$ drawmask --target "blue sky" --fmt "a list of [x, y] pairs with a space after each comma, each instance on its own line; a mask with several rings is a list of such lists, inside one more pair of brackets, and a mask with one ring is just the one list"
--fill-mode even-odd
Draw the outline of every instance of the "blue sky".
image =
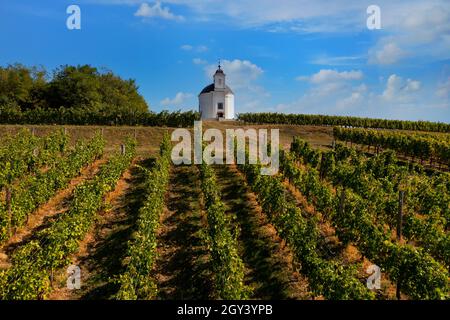
[[[29, 65], [43, 65], [48, 71], [64, 64], [88, 64], [112, 70], [123, 77], [136, 79], [142, 93], [153, 111], [198, 109], [197, 95], [203, 87], [212, 82], [211, 76], [220, 58], [226, 74], [228, 83], [235, 92], [237, 112], [276, 112], [349, 115], [413, 120], [417, 119], [450, 122], [450, 2], [445, 0], [412, 1], [360, 0], [335, 1], [273, 0], [170, 0], [161, 2], [126, 0], [57, 0], [2, 0], [0, 4], [0, 65], [17, 62]], [[81, 8], [81, 30], [68, 30], [66, 8], [73, 3]], [[377, 4], [381, 10], [381, 30], [367, 30], [367, 6]]]

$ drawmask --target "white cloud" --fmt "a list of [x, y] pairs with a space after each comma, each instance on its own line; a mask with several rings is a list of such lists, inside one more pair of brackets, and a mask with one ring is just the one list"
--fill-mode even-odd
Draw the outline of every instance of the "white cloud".
[[189, 45], [185, 44], [187, 45], [182, 45], [181, 48], [182, 50], [189, 51], [193, 50], [193, 46]]
[[[271, 94], [262, 86], [258, 84], [258, 82], [265, 71], [260, 67], [248, 60], [234, 59], [236, 60], [222, 60], [221, 65], [223, 70], [226, 75], [226, 79], [227, 85], [235, 92], [236, 106], [238, 112], [256, 112], [265, 106], [267, 106], [267, 101]], [[217, 64], [209, 64], [204, 67], [205, 76], [207, 77], [208, 81], [212, 81], [213, 76], [217, 68]]]
[[382, 10], [383, 29], [387, 31], [389, 35], [382, 37], [374, 47], [369, 50], [369, 63], [388, 64], [396, 63], [408, 58], [414, 58], [416, 57], [425, 58], [430, 61], [448, 59], [450, 58], [450, 2], [435, 0], [429, 1], [406, 3], [403, 5], [394, 5], [388, 10]]
[[170, 106], [179, 107], [186, 103], [186, 101], [193, 97], [193, 94], [189, 93], [178, 92], [174, 98], [166, 98], [160, 102], [161, 106], [167, 107]]
[[384, 79], [382, 83], [357, 83], [361, 81], [335, 81], [318, 84], [307, 82], [305, 91], [296, 99], [279, 104], [270, 110], [279, 112], [294, 113], [340, 115], [345, 115], [376, 118], [408, 120], [424, 120], [448, 122], [450, 113], [450, 100], [448, 95], [450, 91], [450, 79], [447, 75], [439, 84], [426, 83], [393, 74]]
[[439, 83], [436, 91], [436, 95], [441, 98], [446, 99], [448, 100], [450, 97], [450, 76], [447, 80], [441, 83]]
[[193, 61], [194, 64], [199, 65], [206, 65], [207, 63], [207, 61], [200, 58], [194, 58]]
[[[369, 3], [358, 0], [335, 0], [331, 3], [327, 0], [281, 0], [277, 1], [271, 0], [229, 0], [225, 1], [217, 0], [167, 0], [163, 2], [188, 7], [197, 20], [230, 23], [237, 24], [243, 27], [267, 26], [267, 30], [273, 29], [277, 30], [319, 32], [343, 32], [342, 26], [351, 27], [350, 31], [359, 31], [366, 30], [367, 8]], [[400, 1], [384, 0], [377, 0], [377, 5], [381, 7], [382, 29], [409, 28], [417, 28], [425, 26], [439, 24], [443, 26], [449, 21], [447, 15], [449, 7], [448, 0], [431, 0], [427, 1], [419, 0]], [[109, 4], [135, 5], [142, 3], [142, 0], [85, 0], [92, 3]]]
[[393, 42], [389, 42], [385, 44], [380, 48], [374, 48], [369, 51], [369, 63], [376, 64], [381, 64], [385, 65], [389, 64], [393, 64], [397, 62], [401, 59], [406, 56], [406, 53], [401, 49]]
[[383, 93], [382, 96], [385, 100], [390, 101], [395, 101], [400, 103], [409, 102], [413, 97], [413, 93], [419, 91], [421, 87], [421, 83], [416, 80], [407, 79], [406, 82], [402, 77], [395, 75], [397, 74], [392, 74], [387, 81], [386, 88]]
[[[234, 89], [251, 88], [254, 81], [256, 81], [264, 72], [262, 68], [258, 66], [247, 60], [242, 60], [236, 59], [231, 61], [229, 60], [221, 60], [222, 69], [223, 69], [227, 77], [227, 82], [233, 90]], [[207, 77], [211, 80], [217, 68], [217, 65], [212, 64], [205, 67], [205, 72]]]
[[315, 114], [345, 115], [410, 120], [426, 119], [436, 121], [443, 121], [446, 117], [445, 112], [449, 110], [450, 106], [449, 100], [442, 97], [450, 91], [450, 79], [445, 79], [439, 86], [435, 85], [424, 86], [423, 82], [393, 74], [385, 78], [382, 83], [362, 83], [363, 75], [357, 75], [349, 71], [342, 77], [333, 72], [319, 72], [301, 79], [306, 81], [306, 88], [300, 96], [292, 101], [279, 104], [273, 109], [279, 112]]
[[[277, 1], [269, 0], [229, 0], [225, 1], [213, 0], [167, 0], [163, 2], [187, 8], [192, 21], [237, 26], [241, 28], [256, 28], [273, 32], [318, 33], [338, 33], [367, 31], [366, 22], [367, 17], [366, 10], [370, 3], [358, 0], [335, 0], [331, 2], [327, 0], [281, 0]], [[370, 51], [371, 55], [371, 63], [387, 64], [401, 61], [406, 58], [413, 58], [417, 56], [424, 56], [435, 59], [450, 59], [450, 2], [446, 0], [413, 0], [405, 1], [377, 0], [376, 4], [381, 8], [381, 32], [373, 31], [377, 36], [381, 34], [382, 38]], [[107, 4], [122, 4], [135, 5], [142, 1], [136, 0], [85, 0], [91, 2]]]
[[[261, 0], [257, 1], [251, 0], [229, 0], [225, 1], [215, 0], [165, 0], [166, 3], [187, 7], [194, 21], [221, 23], [228, 25], [236, 25], [246, 28], [262, 27], [267, 30], [278, 29], [290, 32], [340, 32], [343, 28], [348, 31], [365, 28], [365, 16], [358, 13], [365, 13], [367, 5], [357, 0], [335, 0], [332, 5], [326, 0], [317, 0], [313, 2], [309, 0]], [[138, 0], [86, 0], [92, 2], [106, 4], [120, 4], [135, 5], [142, 2]]]
[[420, 90], [421, 86], [421, 82], [420, 81], [408, 79], [406, 84], [405, 89], [407, 92], [414, 92]]
[[209, 49], [208, 47], [204, 45], [195, 46], [188, 44], [186, 44], [181, 46], [181, 49], [185, 51], [194, 51], [200, 53], [202, 53], [208, 51]]
[[323, 83], [319, 85], [314, 86], [307, 91], [307, 95], [311, 96], [320, 97], [330, 96], [334, 96], [336, 93], [341, 92], [350, 87], [351, 87], [347, 82], [343, 81], [334, 81], [336, 82]]
[[196, 50], [196, 51], [202, 53], [200, 52], [205, 52], [209, 50], [207, 46], [201, 45], [197, 47]]
[[360, 65], [365, 57], [363, 56], [340, 56], [332, 57], [325, 55], [321, 55], [316, 57], [309, 62], [312, 64], [320, 65], [333, 66], [345, 66]]
[[292, 103], [279, 104], [276, 108], [279, 112], [313, 113], [334, 114], [350, 114], [355, 113], [369, 96], [368, 87], [364, 84], [359, 82], [363, 79], [364, 75], [362, 71], [358, 70], [339, 71], [330, 69], [323, 69], [309, 76], [303, 76], [297, 77], [297, 80], [308, 82], [309, 86], [301, 97]]
[[297, 80], [304, 81], [308, 81], [315, 84], [318, 84], [330, 82], [334, 82], [352, 80], [357, 80], [362, 79], [363, 75], [362, 71], [358, 70], [355, 70], [339, 72], [336, 70], [327, 69], [323, 69], [318, 72], [310, 76], [301, 76], [297, 77]]
[[362, 84], [357, 87], [352, 89], [351, 92], [350, 96], [347, 97], [337, 101], [336, 105], [337, 109], [343, 110], [354, 106], [362, 103], [366, 98], [366, 94], [368, 90], [367, 86], [364, 84]]
[[[200, 18], [204, 21], [210, 21], [236, 24], [243, 27], [259, 27], [264, 26], [269, 29], [273, 29], [277, 27], [276, 23], [288, 23], [287, 27], [280, 25], [279, 28], [290, 30], [294, 32], [311, 32], [315, 30], [336, 30], [336, 25], [343, 25], [350, 26], [354, 22], [358, 20], [358, 16], [354, 14], [358, 9], [365, 13], [365, 7], [357, 1], [337, 0], [331, 5], [327, 0], [320, 0], [313, 2], [306, 0], [282, 0], [278, 1], [268, 0], [229, 0], [225, 1], [213, 0], [193, 0], [189, 1], [181, 0], [166, 0], [168, 2], [186, 5]], [[330, 21], [330, 16], [334, 16], [338, 17], [339, 21]], [[353, 14], [347, 14], [349, 11]], [[304, 23], [296, 23], [301, 21]]]
[[138, 9], [135, 13], [135, 16], [147, 18], [159, 18], [168, 20], [183, 21], [184, 17], [182, 16], [173, 14], [170, 10], [169, 7], [163, 7], [161, 3], [161, 2], [158, 1], [152, 6], [147, 3], [142, 3]]

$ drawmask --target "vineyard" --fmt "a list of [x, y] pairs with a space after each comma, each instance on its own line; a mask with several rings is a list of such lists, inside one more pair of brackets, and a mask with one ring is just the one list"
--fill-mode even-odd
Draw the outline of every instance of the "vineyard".
[[356, 144], [366, 145], [369, 152], [373, 146], [377, 154], [383, 149], [391, 149], [402, 155], [409, 157], [412, 162], [417, 159], [420, 160], [420, 164], [423, 165], [425, 160], [431, 166], [436, 165], [440, 170], [443, 167], [450, 168], [450, 141], [448, 135], [399, 133], [400, 132], [357, 129], [347, 129], [336, 127], [334, 130], [334, 137], [339, 140]]
[[[0, 140], [0, 300], [81, 300], [104, 299], [122, 300], [211, 299], [237, 300], [254, 299], [343, 300], [441, 300], [450, 298], [450, 141], [447, 124], [401, 122], [339, 117], [291, 116], [264, 114], [244, 114], [240, 119], [254, 123], [281, 123], [280, 171], [274, 176], [261, 175], [261, 164], [217, 165], [173, 165], [171, 157], [170, 127], [145, 131], [93, 127], [89, 134], [76, 127], [36, 131], [24, 128], [12, 131]], [[168, 124], [182, 125], [193, 114], [165, 119]], [[367, 285], [377, 269], [381, 277], [376, 287]], [[318, 123], [332, 127], [315, 128]]]
[[403, 130], [424, 131], [450, 133], [450, 125], [446, 123], [440, 123], [424, 121], [416, 121], [394, 120], [366, 118], [347, 116], [315, 115], [303, 114], [268, 113], [244, 113], [239, 115], [239, 119], [245, 122], [256, 124], [284, 124], [307, 125], [343, 126], [358, 128], [394, 129]]

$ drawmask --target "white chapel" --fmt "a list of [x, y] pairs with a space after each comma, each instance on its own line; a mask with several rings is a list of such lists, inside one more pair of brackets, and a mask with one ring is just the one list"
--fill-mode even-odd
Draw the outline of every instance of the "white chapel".
[[234, 94], [230, 88], [226, 84], [226, 76], [219, 63], [218, 68], [214, 75], [214, 82], [203, 89], [199, 95], [199, 110], [202, 119], [231, 120], [235, 118], [234, 101]]

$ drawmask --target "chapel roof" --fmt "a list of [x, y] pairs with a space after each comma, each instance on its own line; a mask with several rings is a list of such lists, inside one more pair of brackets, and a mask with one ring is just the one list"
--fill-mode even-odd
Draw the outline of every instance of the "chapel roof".
[[[212, 84], [211, 84], [207, 86], [202, 90], [200, 94], [208, 93], [211, 92], [215, 91], [215, 86], [213, 82]], [[225, 94], [234, 94], [230, 87], [226, 86], [225, 90]]]

